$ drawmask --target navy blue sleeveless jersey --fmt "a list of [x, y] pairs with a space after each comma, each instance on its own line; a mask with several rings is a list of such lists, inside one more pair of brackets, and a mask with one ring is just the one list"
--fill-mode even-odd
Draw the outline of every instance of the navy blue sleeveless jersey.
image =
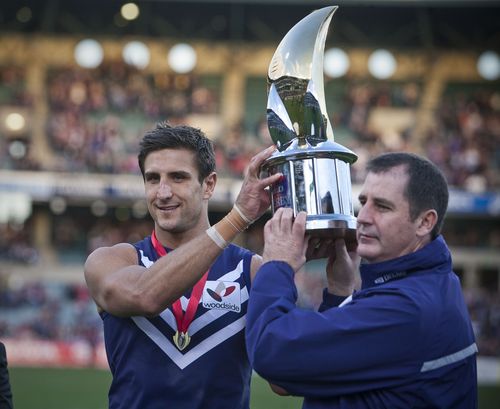
[[[231, 244], [217, 259], [210, 270], [196, 314], [189, 328], [191, 343], [182, 351], [178, 350], [172, 339], [176, 331], [175, 318], [170, 307], [154, 318], [139, 317], [123, 318], [104, 312], [100, 313], [103, 320], [106, 351], [113, 378], [109, 393], [109, 409], [212, 409], [249, 409], [249, 404], [251, 369], [246, 352], [244, 334], [248, 297], [250, 290], [250, 266], [253, 253]], [[134, 245], [138, 253], [139, 264], [148, 267], [158, 259], [149, 236]], [[190, 295], [190, 290], [181, 299], [182, 309], [186, 309]]]

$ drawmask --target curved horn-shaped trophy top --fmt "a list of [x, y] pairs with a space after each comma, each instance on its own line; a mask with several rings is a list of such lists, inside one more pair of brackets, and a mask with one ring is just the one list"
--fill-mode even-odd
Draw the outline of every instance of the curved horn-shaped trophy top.
[[299, 144], [307, 143], [313, 146], [327, 140], [334, 141], [333, 131], [327, 113], [324, 93], [323, 66], [324, 48], [329, 25], [337, 6], [331, 6], [314, 11], [297, 23], [283, 38], [275, 52], [270, 64], [268, 74], [268, 94], [267, 115], [269, 131], [274, 142], [280, 151], [286, 149], [294, 139], [299, 138]]

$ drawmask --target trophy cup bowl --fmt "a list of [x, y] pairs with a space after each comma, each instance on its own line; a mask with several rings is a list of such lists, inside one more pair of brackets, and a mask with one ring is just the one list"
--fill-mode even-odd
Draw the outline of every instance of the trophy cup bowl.
[[270, 64], [268, 74], [268, 90], [267, 117], [269, 132], [278, 150], [262, 164], [262, 171], [270, 175], [281, 173], [283, 177], [271, 187], [271, 205], [273, 214], [280, 207], [292, 207], [295, 216], [301, 211], [307, 212], [306, 231], [310, 236], [331, 238], [344, 237], [348, 243], [355, 241], [356, 222], [352, 202], [352, 190], [349, 166], [357, 160], [357, 156], [347, 148], [335, 142], [333, 132], [326, 109], [323, 80], [323, 64], [324, 48], [329, 25], [337, 6], [332, 6], [315, 10], [296, 24], [283, 38], [275, 52]]

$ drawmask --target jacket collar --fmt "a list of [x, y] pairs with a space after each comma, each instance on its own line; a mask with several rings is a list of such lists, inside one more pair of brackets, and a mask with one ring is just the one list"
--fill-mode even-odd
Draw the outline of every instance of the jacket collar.
[[360, 270], [363, 289], [383, 284], [393, 280], [399, 279], [418, 272], [425, 272], [431, 270], [436, 273], [443, 273], [451, 271], [451, 255], [443, 237], [440, 234], [436, 239], [417, 251], [397, 258], [378, 263], [361, 263]]

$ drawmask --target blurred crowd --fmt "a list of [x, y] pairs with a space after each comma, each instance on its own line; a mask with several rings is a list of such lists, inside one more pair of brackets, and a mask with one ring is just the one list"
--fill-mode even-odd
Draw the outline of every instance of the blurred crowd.
[[0, 223], [0, 262], [6, 262], [26, 264], [35, 264], [39, 259], [39, 255], [32, 241], [30, 225], [20, 225], [12, 223]]
[[47, 135], [51, 146], [58, 158], [63, 158], [57, 165], [57, 170], [111, 173], [131, 173], [137, 171], [136, 157], [139, 137], [155, 123], [163, 119], [169, 118], [174, 122], [191, 113], [200, 114], [216, 114], [218, 107], [214, 91], [198, 83], [195, 77], [187, 75], [145, 75], [123, 63], [117, 63], [104, 66], [94, 70], [72, 69], [50, 70], [47, 82], [47, 100], [50, 112], [47, 124]]
[[364, 178], [364, 165], [369, 158], [383, 152], [403, 150], [423, 154], [435, 163], [444, 173], [450, 185], [478, 193], [500, 188], [500, 92], [480, 85], [472, 86], [452, 86], [443, 96], [433, 116], [433, 123], [423, 135], [415, 134], [415, 130], [418, 126], [416, 115], [421, 92], [420, 85], [411, 82], [402, 84], [356, 84], [347, 87], [344, 107], [337, 119], [337, 125], [349, 130], [351, 137], [348, 147], [358, 154], [359, 159], [353, 166], [353, 180], [360, 183]]
[[102, 324], [95, 305], [89, 296], [87, 288], [84, 284], [74, 284], [46, 281], [34, 281], [7, 286], [5, 282], [1, 282], [2, 277], [0, 275], [0, 339], [4, 338], [46, 340], [70, 342], [83, 341], [95, 347], [102, 339]]
[[481, 355], [500, 357], [500, 298], [498, 292], [482, 288], [469, 289], [464, 291], [465, 298], [467, 303], [477, 341], [478, 348]]
[[[45, 134], [53, 154], [50, 160], [37, 157], [30, 150], [30, 129], [0, 139], [0, 168], [117, 173], [138, 173], [136, 161], [137, 145], [142, 134], [160, 120], [167, 120], [173, 123], [191, 122], [195, 118], [205, 118], [191, 125], [203, 127], [206, 118], [211, 118], [211, 123], [220, 121], [220, 98], [221, 78], [208, 79], [192, 75], [145, 74], [119, 61], [92, 70], [77, 68], [52, 68], [47, 73], [44, 104], [47, 108]], [[364, 176], [364, 165], [369, 157], [381, 152], [399, 150], [413, 151], [425, 154], [444, 171], [450, 184], [477, 192], [500, 188], [500, 92], [482, 85], [451, 87], [444, 95], [433, 116], [433, 124], [422, 136], [414, 133], [419, 124], [416, 116], [421, 96], [421, 84], [415, 82], [403, 83], [380, 81], [364, 81], [335, 86], [325, 92], [341, 92], [336, 98], [335, 112], [330, 113], [335, 130], [342, 134], [342, 142], [360, 157], [353, 167], [353, 182], [360, 182]], [[219, 173], [240, 178], [251, 156], [271, 142], [264, 117], [263, 118], [248, 129], [241, 125], [213, 130]], [[3, 67], [0, 71], [0, 105], [30, 107], [34, 99], [28, 93], [23, 68]], [[15, 141], [24, 144], [24, 150], [11, 143]]]
[[451, 185], [462, 187], [473, 192], [482, 192], [486, 190], [496, 189], [500, 188], [500, 92], [483, 89], [475, 89], [467, 93], [462, 91], [444, 96], [436, 116], [438, 120], [436, 128], [428, 135], [423, 145], [426, 156], [442, 169]]

